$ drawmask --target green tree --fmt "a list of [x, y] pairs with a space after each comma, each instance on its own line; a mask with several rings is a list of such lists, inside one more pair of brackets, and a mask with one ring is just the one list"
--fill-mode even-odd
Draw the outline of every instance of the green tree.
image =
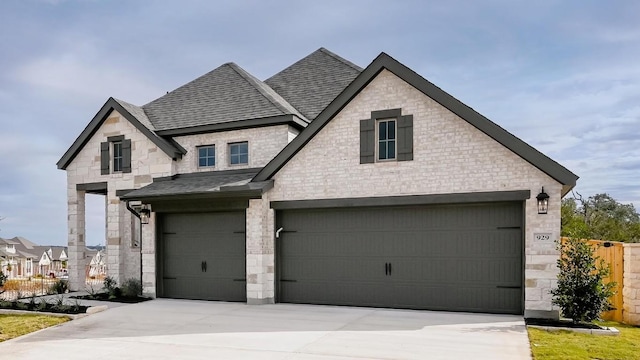
[[563, 199], [561, 208], [562, 220], [562, 236], [608, 240], [609, 241], [640, 242], [640, 216], [632, 204], [621, 204], [606, 193], [591, 196], [586, 199], [579, 193], [573, 193], [573, 197]]
[[603, 279], [609, 275], [610, 271], [604, 260], [594, 256], [594, 249], [584, 240], [576, 238], [568, 238], [567, 240], [557, 244], [561, 256], [557, 261], [559, 271], [557, 288], [550, 291], [553, 296], [552, 303], [560, 307], [563, 316], [571, 318], [574, 323], [583, 322], [591, 322], [599, 317], [601, 313], [612, 309], [609, 299], [614, 293], [615, 282], [604, 283]]

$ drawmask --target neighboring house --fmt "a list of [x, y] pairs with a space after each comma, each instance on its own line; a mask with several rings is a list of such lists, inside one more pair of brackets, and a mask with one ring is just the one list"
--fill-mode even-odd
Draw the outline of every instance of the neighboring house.
[[58, 246], [35, 246], [36, 250], [41, 254], [37, 265], [36, 273], [51, 277], [56, 277], [66, 271], [68, 259], [66, 247]]
[[[283, 302], [524, 314], [528, 316], [557, 316], [549, 294], [557, 276], [555, 240], [560, 236], [560, 199], [575, 186], [578, 177], [383, 52], [364, 69], [322, 48], [262, 82], [235, 64], [228, 63], [141, 107], [110, 97], [57, 164], [67, 172], [68, 194], [70, 285], [76, 289], [83, 287], [85, 248], [85, 193], [105, 195], [108, 258], [106, 271], [118, 281], [142, 276], [145, 294], [159, 297], [238, 301], [256, 304]], [[547, 214], [539, 214], [536, 197], [543, 192], [549, 195]], [[151, 209], [150, 223], [142, 226], [137, 218], [143, 209]]]
[[106, 262], [106, 258], [104, 250], [89, 250], [94, 253], [91, 257], [87, 266], [86, 275], [84, 275], [93, 279], [99, 279], [105, 276], [107, 272]]
[[32, 276], [36, 274], [35, 264], [39, 256], [38, 251], [35, 244], [27, 239], [22, 237], [15, 237], [11, 239], [6, 239], [0, 238], [0, 257], [2, 257], [2, 270], [9, 278], [26, 277]]

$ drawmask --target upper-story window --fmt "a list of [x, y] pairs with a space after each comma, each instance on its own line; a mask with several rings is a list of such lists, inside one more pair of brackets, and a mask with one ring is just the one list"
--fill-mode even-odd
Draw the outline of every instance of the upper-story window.
[[239, 142], [237, 143], [233, 143], [229, 144], [230, 164], [233, 165], [248, 164], [248, 142]]
[[392, 160], [396, 158], [396, 119], [386, 119], [384, 120], [378, 120], [378, 145], [377, 150], [378, 156], [378, 160]]
[[119, 136], [107, 137], [107, 142], [103, 142], [100, 144], [101, 166], [101, 174], [104, 175], [121, 172], [124, 173], [131, 173], [131, 139], [125, 139], [123, 135]]
[[208, 146], [204, 146], [198, 147], [198, 167], [211, 167], [215, 166], [215, 145], [210, 145]]
[[117, 141], [112, 143], [113, 155], [113, 172], [121, 172], [122, 170], [123, 159], [122, 148], [122, 143], [121, 141]]
[[400, 161], [409, 161], [413, 160], [413, 115], [402, 115], [402, 109], [392, 109], [372, 111], [370, 119], [360, 120], [360, 164], [366, 164], [379, 162]]

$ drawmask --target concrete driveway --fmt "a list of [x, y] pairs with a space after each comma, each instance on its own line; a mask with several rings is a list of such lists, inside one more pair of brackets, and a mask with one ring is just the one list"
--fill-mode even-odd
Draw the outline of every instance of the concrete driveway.
[[283, 304], [251, 306], [235, 303], [159, 299], [142, 303], [117, 307], [0, 344], [0, 355], [16, 359], [158, 359], [360, 359], [530, 359], [529, 344], [523, 318], [519, 316], [361, 308]]

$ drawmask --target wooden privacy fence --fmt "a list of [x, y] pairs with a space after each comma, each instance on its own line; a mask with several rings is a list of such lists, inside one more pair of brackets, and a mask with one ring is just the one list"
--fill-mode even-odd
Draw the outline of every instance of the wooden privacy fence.
[[[609, 265], [610, 275], [604, 279], [605, 283], [612, 281], [616, 283], [614, 290], [615, 294], [610, 298], [610, 302], [615, 309], [611, 311], [605, 312], [601, 315], [602, 319], [623, 322], [623, 286], [624, 264], [624, 250], [623, 243], [619, 242], [614, 242], [599, 240], [587, 240], [588, 244], [594, 248], [594, 256], [604, 260], [605, 264]], [[562, 238], [563, 242], [567, 238]]]

